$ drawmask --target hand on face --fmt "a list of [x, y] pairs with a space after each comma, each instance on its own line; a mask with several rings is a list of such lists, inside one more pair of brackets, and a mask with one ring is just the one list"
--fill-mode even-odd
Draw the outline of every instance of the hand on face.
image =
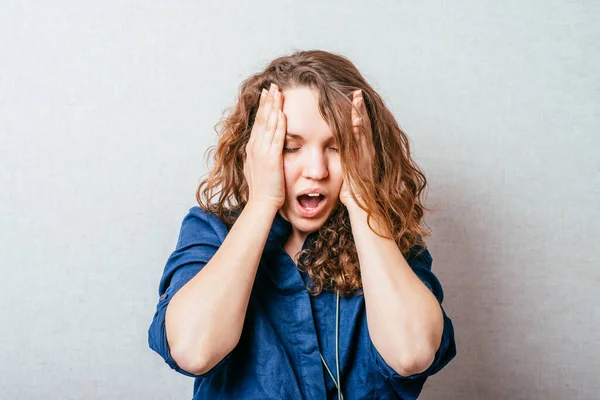
[[259, 105], [249, 140], [246, 146], [246, 156], [244, 162], [244, 173], [249, 189], [249, 196], [248, 203], [252, 202], [266, 206], [271, 206], [279, 209], [285, 202], [285, 187], [283, 169], [283, 148], [286, 132], [286, 117], [282, 110], [283, 96], [276, 84], [272, 84], [268, 93], [264, 88], [261, 94]]
[[[371, 169], [371, 152], [369, 151], [365, 137], [360, 134], [360, 126], [364, 126], [365, 130], [365, 135], [372, 135], [371, 127], [369, 117], [364, 102], [361, 89], [353, 91], [352, 111], [351, 113], [353, 132], [359, 142], [362, 149], [361, 154], [361, 158], [358, 160], [359, 164], [359, 170], [363, 171]], [[354, 192], [358, 199], [360, 198], [356, 191], [354, 184], [348, 176], [344, 176], [344, 180], [341, 188], [339, 197], [342, 204], [347, 207], [351, 204], [355, 202], [351, 195], [351, 191]]]

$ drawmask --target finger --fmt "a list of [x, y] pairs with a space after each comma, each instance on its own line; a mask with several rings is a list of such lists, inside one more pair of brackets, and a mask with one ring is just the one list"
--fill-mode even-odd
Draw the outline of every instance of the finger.
[[271, 83], [269, 91], [263, 90], [261, 94], [261, 100], [262, 104], [260, 105], [255, 118], [254, 124], [259, 129], [252, 129], [251, 135], [249, 140], [249, 144], [253, 147], [256, 140], [256, 135], [262, 135], [260, 132], [264, 130], [263, 126], [267, 124], [272, 107], [273, 98], [277, 85]]
[[267, 97], [267, 101], [271, 106], [272, 107], [274, 102], [276, 93], [280, 90], [279, 89], [277, 85], [273, 83], [271, 83], [268, 93]]
[[254, 147], [254, 142], [252, 138], [251, 139], [245, 146], [245, 151], [243, 157], [243, 161], [245, 167], [248, 162], [248, 160]]
[[279, 89], [277, 86], [277, 90], [275, 93], [274, 103], [273, 108], [274, 109], [282, 110], [283, 98], [283, 94]]
[[262, 135], [261, 141], [261, 147], [267, 152], [271, 146], [272, 141], [278, 124], [278, 114], [279, 110], [272, 109], [267, 122], [265, 131]]
[[281, 99], [282, 95], [280, 91], [279, 92], [276, 86], [276, 90], [273, 97], [273, 107], [271, 111], [271, 115], [269, 119], [269, 123], [267, 129], [268, 134], [265, 137], [265, 143], [268, 149], [269, 148], [273, 139], [273, 135], [274, 135], [278, 125], [280, 116], [278, 115], [281, 110], [281, 103], [282, 103]]
[[266, 95], [266, 98], [262, 107], [257, 113], [257, 118], [259, 118], [259, 122], [263, 123], [267, 121], [273, 106], [274, 95], [278, 85], [272, 83]]
[[244, 162], [243, 169], [243, 173], [245, 178], [249, 189], [251, 189], [251, 178], [248, 163], [246, 162]]
[[364, 102], [364, 98], [361, 90], [359, 89], [353, 92], [353, 105], [356, 105], [359, 116], [363, 117], [363, 119], [366, 115], [366, 110]]
[[362, 125], [362, 120], [361, 105], [362, 97], [360, 94], [360, 90], [353, 92], [352, 110], [351, 117], [351, 121], [354, 133], [357, 134], [359, 133], [360, 129], [359, 127]]
[[280, 110], [277, 110], [278, 117], [277, 126], [276, 130], [273, 137], [270, 149], [270, 151], [276, 154], [281, 154], [283, 151], [283, 146], [285, 139], [287, 128], [287, 119], [284, 112]]
[[[263, 88], [259, 99], [259, 106], [254, 120], [254, 124], [260, 123], [262, 119], [263, 108], [267, 98], [268, 92], [267, 90]], [[251, 136], [250, 134], [249, 143], [251, 147], [254, 141], [254, 136], [251, 130]]]
[[259, 104], [259, 108], [264, 105], [268, 92], [267, 90], [263, 88], [261, 92]]
[[[273, 107], [271, 108], [267, 122], [266, 127], [266, 131], [271, 132], [269, 133], [274, 133], [275, 130], [277, 126], [278, 118], [278, 109], [276, 108], [274, 103], [273, 103]], [[274, 97], [273, 102], [274, 102], [275, 102], [275, 97], [277, 94]]]

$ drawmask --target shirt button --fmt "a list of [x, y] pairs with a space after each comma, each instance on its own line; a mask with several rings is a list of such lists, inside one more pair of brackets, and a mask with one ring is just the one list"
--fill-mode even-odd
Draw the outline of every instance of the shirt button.
[[165, 293], [163, 294], [159, 297], [159, 301], [165, 300], [168, 296], [168, 295], [169, 294]]

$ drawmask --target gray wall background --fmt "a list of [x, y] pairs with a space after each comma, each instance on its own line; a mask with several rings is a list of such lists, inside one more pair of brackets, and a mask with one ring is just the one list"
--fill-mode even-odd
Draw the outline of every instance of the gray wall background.
[[428, 380], [422, 399], [600, 399], [600, 218], [598, 197], [600, 193], [600, 55], [600, 5], [593, 1], [379, 1], [303, 1], [210, 2], [126, 1], [83, 2], [1, 1], [0, 18], [0, 259], [3, 281], [0, 315], [0, 399], [191, 399], [193, 380], [172, 371], [147, 346], [147, 331], [157, 299], [157, 285], [167, 258], [174, 248], [181, 220], [194, 203], [194, 190], [204, 170], [203, 151], [216, 140], [212, 129], [226, 107], [232, 105], [241, 80], [275, 57], [296, 49], [319, 48], [348, 55], [381, 94], [412, 141], [414, 155], [430, 181], [428, 204], [437, 210], [427, 215], [435, 272], [445, 288], [445, 307], [455, 324], [458, 356], [442, 371]]

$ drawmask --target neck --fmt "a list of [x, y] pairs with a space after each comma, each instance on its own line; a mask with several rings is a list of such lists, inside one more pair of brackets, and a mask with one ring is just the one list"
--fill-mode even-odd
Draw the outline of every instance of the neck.
[[296, 265], [298, 264], [297, 254], [301, 251], [304, 243], [308, 234], [300, 232], [293, 230], [288, 238], [284, 248], [290, 256]]

